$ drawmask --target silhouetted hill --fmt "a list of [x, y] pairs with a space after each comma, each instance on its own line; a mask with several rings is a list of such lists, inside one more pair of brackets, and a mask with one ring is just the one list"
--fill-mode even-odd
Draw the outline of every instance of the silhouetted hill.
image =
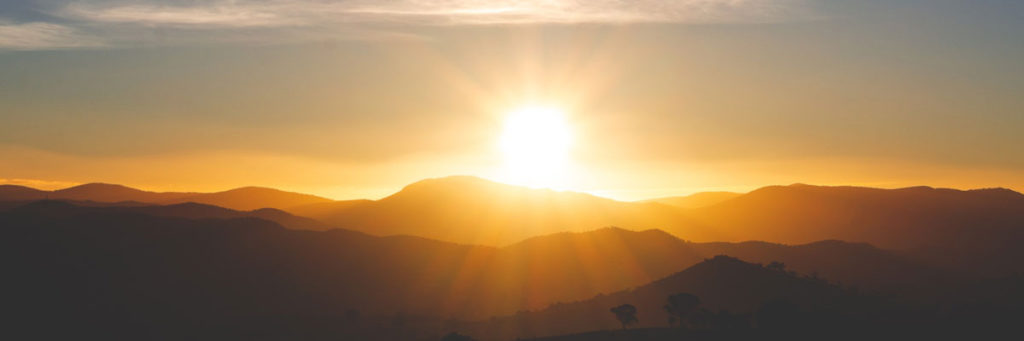
[[[884, 340], [929, 339], [1005, 339], [1006, 333], [1016, 333], [1014, 321], [1024, 316], [1020, 292], [1024, 285], [1019, 276], [984, 282], [941, 299], [922, 304], [903, 301], [900, 297], [859, 293], [830, 284], [823, 280], [774, 267], [748, 263], [728, 256], [716, 256], [679, 272], [645, 285], [577, 302], [555, 304], [543, 310], [527, 312], [461, 326], [467, 334], [486, 340], [539, 337], [533, 340], [740, 340], [763, 339], [813, 340], [828, 339], [851, 340], [878, 339]], [[694, 311], [686, 316], [685, 328], [670, 328], [670, 316], [665, 308], [669, 296], [681, 293], [695, 295], [699, 302]], [[634, 306], [637, 321], [627, 330], [621, 330], [622, 326], [609, 308], [627, 304]], [[936, 304], [944, 305], [943, 309], [933, 309]]]
[[[124, 202], [110, 203], [87, 201], [55, 200], [51, 199], [49, 205], [58, 205], [65, 204], [69, 207], [108, 207], [110, 212], [117, 212], [136, 213], [160, 217], [168, 217], [192, 219], [228, 219], [252, 217], [272, 221], [291, 229], [320, 231], [333, 228], [323, 223], [309, 218], [295, 216], [280, 210], [268, 208], [251, 211], [240, 211], [209, 205], [190, 202], [170, 205], [157, 205], [135, 202]], [[0, 211], [13, 209], [23, 206], [30, 205], [27, 209], [44, 204], [32, 202], [12, 202], [0, 202]]]
[[269, 188], [257, 187], [244, 187], [221, 192], [199, 194], [182, 198], [181, 200], [214, 205], [239, 210], [249, 211], [264, 208], [271, 208], [284, 209], [297, 206], [331, 202], [329, 199], [306, 194], [287, 192]]
[[[109, 299], [131, 307], [146, 292], [159, 292], [169, 300], [145, 309], [178, 311], [189, 305], [214, 312], [255, 310], [256, 292], [277, 297], [271, 305], [309, 304], [313, 296], [327, 304], [358, 309], [366, 313], [393, 314], [400, 311], [417, 314], [484, 318], [493, 314], [506, 314], [529, 307], [540, 308], [552, 302], [544, 299], [579, 299], [603, 290], [615, 290], [644, 282], [653, 276], [644, 274], [611, 283], [593, 283], [577, 269], [555, 264], [541, 264], [528, 252], [459, 245], [413, 237], [375, 237], [344, 230], [317, 232], [287, 230], [267, 220], [248, 218], [225, 218], [225, 209], [197, 204], [139, 207], [85, 207], [53, 200], [36, 202], [0, 213], [4, 247], [8, 260], [29, 260], [8, 275], [26, 278], [24, 290], [32, 292], [30, 283], [44, 282], [54, 290], [78, 293], [76, 300], [91, 300], [91, 296], [69, 286], [91, 283], [102, 293], [95, 300]], [[602, 260], [570, 251], [561, 255], [577, 259], [564, 266], [586, 264], [590, 271], [618, 272], [632, 264], [600, 264]], [[51, 280], [28, 275], [34, 269], [45, 269], [54, 276], [70, 276]], [[538, 281], [535, 270], [550, 269], [554, 282]], [[220, 297], [208, 303], [190, 297], [196, 292]], [[283, 307], [267, 308], [279, 313], [293, 313]], [[558, 289], [562, 286], [587, 289], [579, 292]], [[235, 286], [244, 283], [244, 290], [235, 293]], [[555, 254], [535, 247], [539, 254]], [[170, 299], [180, 295], [187, 296], [180, 300]]]
[[[617, 228], [607, 228], [583, 233], [561, 233], [533, 238], [502, 248], [504, 252], [532, 255], [521, 259], [534, 259], [541, 278], [561, 279], [548, 273], [544, 269], [561, 272], [571, 268], [590, 279], [590, 283], [616, 283], [636, 285], [662, 277], [716, 255], [728, 255], [752, 263], [782, 262], [788, 270], [810, 275], [814, 274], [830, 281], [871, 291], [903, 294], [910, 298], [932, 298], [960, 284], [963, 278], [921, 263], [903, 255], [861, 243], [850, 243], [832, 240], [799, 245], [787, 245], [763, 242], [727, 243], [723, 242], [705, 243], [686, 242], [660, 230], [632, 231]], [[610, 269], [602, 264], [615, 265], [616, 271], [601, 272], [592, 269]], [[580, 264], [578, 257], [585, 254], [592, 263]], [[598, 290], [607, 293], [611, 290]]]
[[220, 192], [210, 193], [154, 192], [140, 190], [120, 185], [96, 183], [91, 183], [54, 191], [41, 191], [22, 186], [0, 185], [0, 202], [9, 201], [29, 201], [47, 198], [77, 201], [87, 201], [108, 203], [133, 202], [164, 205], [191, 202], [213, 205], [237, 210], [248, 211], [264, 208], [282, 208], [332, 202], [331, 200], [311, 195], [281, 191], [275, 189], [256, 187], [246, 187]]
[[880, 249], [865, 243], [851, 243], [833, 240], [791, 246], [766, 242], [716, 243], [691, 243], [689, 247], [708, 258], [712, 255], [728, 255], [749, 262], [767, 264], [773, 262], [781, 262], [789, 270], [826, 279], [830, 281], [871, 291], [898, 294], [907, 299], [934, 298], [947, 293], [962, 283], [964, 278], [924, 264], [898, 253]]
[[508, 312], [525, 309], [539, 309], [553, 302], [583, 299], [602, 292], [606, 293], [647, 283], [690, 266], [702, 260], [702, 255], [698, 254], [685, 243], [678, 239], [661, 231], [651, 230], [637, 232], [616, 228], [606, 228], [593, 231], [574, 233], [561, 233], [536, 237], [502, 248], [493, 266], [501, 269], [494, 285], [501, 287], [508, 286], [504, 278], [529, 278], [526, 282], [528, 295], [514, 293], [516, 287], [510, 288], [508, 297], [524, 296], [528, 303]]
[[[890, 190], [858, 187], [833, 187], [794, 185], [766, 187], [716, 205], [689, 211], [688, 216], [715, 231], [723, 241], [761, 240], [785, 243], [804, 243], [826, 239], [865, 242], [885, 248], [909, 251], [936, 264], [972, 271], [999, 273], [1024, 269], [1011, 260], [1022, 256], [1017, 246], [1024, 241], [1024, 195], [1005, 189], [960, 190], [917, 187]], [[668, 229], [681, 236], [689, 231], [684, 228]]]
[[279, 224], [284, 227], [292, 229], [321, 231], [333, 228], [318, 221], [308, 218], [295, 216], [283, 211], [271, 208], [265, 208], [252, 211], [238, 211], [210, 205], [194, 203], [186, 203], [161, 206], [147, 206], [124, 208], [122, 209], [129, 212], [136, 212], [155, 216], [194, 219], [227, 219], [253, 217], [271, 221]]
[[270, 221], [252, 218], [197, 220], [154, 216], [122, 209], [81, 207], [58, 201], [42, 201], [0, 213], [0, 262], [5, 270], [2, 297], [10, 325], [34, 332], [38, 339], [52, 339], [58, 335], [110, 335], [115, 338], [156, 339], [181, 339], [198, 330], [204, 333], [232, 332], [226, 338], [252, 337], [281, 339], [257, 332], [262, 328], [273, 328], [327, 319], [343, 320], [346, 309], [358, 309], [365, 313], [425, 312], [438, 313], [450, 304], [460, 305], [459, 300], [451, 297], [451, 282], [461, 269], [473, 270], [464, 260], [491, 253], [493, 249], [371, 237], [360, 233], [341, 230], [318, 232], [288, 230]]
[[981, 274], [999, 275], [1024, 270], [1024, 266], [1010, 260], [1024, 256], [1016, 245], [1024, 242], [1024, 195], [1005, 189], [958, 190], [915, 187], [894, 190], [855, 187], [830, 187], [803, 185], [765, 187], [710, 206], [686, 209], [655, 203], [626, 203], [584, 194], [510, 186], [472, 177], [448, 177], [417, 182], [382, 200], [331, 201], [323, 198], [262, 188], [245, 188], [217, 193], [152, 193], [115, 185], [91, 184], [53, 192], [36, 191], [18, 186], [0, 187], [0, 201], [38, 197], [41, 193], [55, 199], [119, 202], [128, 201], [169, 204], [191, 201], [244, 210], [266, 207], [282, 208], [296, 215], [310, 217], [331, 225], [378, 235], [410, 235], [469, 244], [504, 245], [535, 236], [568, 231], [588, 231], [601, 226], [621, 226], [632, 230], [661, 229], [686, 239], [698, 241], [735, 241], [758, 240], [788, 244], [800, 244], [829, 239], [868, 243], [908, 254], [935, 265]]
[[464, 243], [499, 245], [534, 236], [567, 231], [586, 231], [598, 226], [621, 226], [634, 230], [653, 228], [663, 229], [683, 238], [699, 241], [735, 241], [758, 240], [788, 244], [802, 244], [829, 239], [868, 243], [910, 255], [933, 265], [977, 274], [998, 275], [1024, 270], [1024, 265], [1011, 261], [1024, 256], [1017, 246], [1024, 241], [1024, 195], [1005, 189], [958, 190], [917, 187], [890, 190], [858, 187], [830, 187], [803, 185], [765, 187], [709, 206], [685, 209], [654, 203], [627, 203], [578, 193], [533, 189], [500, 184], [473, 177], [450, 177], [417, 182], [389, 197], [375, 201], [355, 201], [321, 204], [297, 208], [291, 212], [344, 227], [378, 235], [406, 234]]
[[624, 226], [639, 230], [680, 223], [686, 220], [673, 208], [657, 204], [620, 202], [587, 194], [528, 188], [501, 184], [473, 177], [458, 176], [424, 180], [410, 185], [390, 196], [376, 201], [344, 203], [333, 210], [295, 208], [292, 212], [339, 226], [378, 235], [406, 234], [456, 242], [491, 245], [507, 244], [534, 236], [567, 231], [586, 231], [602, 226]]
[[[439, 319], [484, 319], [521, 310], [538, 310], [555, 301], [571, 302], [614, 291], [595, 302], [609, 303], [609, 298], [629, 298], [635, 302], [653, 302], [657, 292], [680, 289], [707, 294], [708, 307], [738, 309], [751, 306], [784, 287], [809, 295], [831, 286], [820, 280], [800, 278], [776, 269], [775, 280], [760, 278], [762, 267], [728, 259], [696, 265], [680, 274], [670, 274], [699, 262], [702, 253], [732, 248], [750, 258], [785, 258], [790, 269], [822, 267], [818, 272], [842, 274], [851, 261], [830, 261], [838, 259], [859, 259], [877, 264], [902, 261], [896, 256], [868, 246], [829, 242], [793, 247], [762, 244], [691, 244], [659, 231], [639, 232], [610, 228], [584, 233], [564, 233], [534, 238], [503, 248], [469, 246], [408, 236], [376, 237], [343, 229], [320, 232], [292, 230], [262, 218], [223, 218], [222, 208], [194, 204], [136, 207], [86, 207], [59, 200], [38, 201], [0, 212], [0, 264], [6, 271], [0, 294], [7, 312], [18, 312], [8, 323], [54, 339], [60, 331], [72, 331], [78, 335], [111, 335], [115, 338], [183, 339], [195, 332], [213, 339], [237, 338], [294, 339], [309, 335], [329, 335], [333, 338], [369, 339], [366, 334], [352, 335], [349, 310], [357, 311], [378, 326], [389, 325], [390, 316], [434, 316], [432, 333], [448, 333], [452, 325]], [[528, 316], [525, 321], [496, 319], [475, 330], [501, 334], [532, 326]], [[849, 276], [868, 282], [906, 268], [860, 265]], [[606, 319], [607, 306], [598, 313], [568, 320], [566, 327]], [[984, 286], [1012, 293], [1020, 280]], [[759, 283], [758, 289], [732, 283], [728, 280]], [[544, 311], [561, 311], [574, 305], [557, 304]], [[647, 317], [640, 320], [661, 323], [662, 317]], [[393, 340], [413, 339], [401, 332]]]
[[311, 204], [292, 207], [285, 209], [290, 213], [301, 216], [310, 217], [319, 217], [320, 219], [329, 220], [323, 218], [328, 218], [341, 212], [356, 207], [366, 205], [371, 205], [375, 201], [366, 199], [358, 199], [356, 200], [342, 200]]
[[[758, 240], [788, 244], [801, 244], [830, 239], [869, 243], [888, 249], [906, 250], [923, 249], [951, 250], [946, 252], [930, 251], [922, 254], [963, 254], [994, 247], [1004, 256], [1003, 240], [1019, 240], [1024, 222], [1024, 195], [1005, 189], [959, 190], [916, 187], [893, 190], [857, 187], [830, 187], [803, 185], [765, 187], [709, 206], [687, 209], [649, 202], [628, 203], [577, 193], [535, 189], [500, 184], [473, 177], [449, 177], [416, 182], [391, 196], [375, 201], [353, 201], [319, 204], [293, 208], [290, 212], [344, 227], [378, 235], [406, 234], [456, 242], [501, 245], [534, 236], [567, 231], [585, 231], [600, 226], [622, 226], [633, 230], [662, 229], [686, 239], [698, 241], [735, 241]], [[934, 260], [940, 263], [956, 263], [960, 267], [999, 259]]]
[[1006, 189], [960, 190], [917, 187], [890, 190], [858, 187], [828, 187], [797, 184], [789, 186], [768, 186], [719, 204], [691, 211], [690, 216], [713, 227], [724, 235], [729, 235], [739, 239], [760, 240], [788, 243], [804, 243], [826, 239], [866, 242], [885, 248], [905, 249], [947, 242], [946, 238], [955, 237], [963, 233], [1003, 232], [1006, 228], [1020, 229], [1024, 222], [1024, 195]]
[[742, 193], [728, 192], [701, 192], [686, 196], [676, 196], [651, 199], [640, 201], [643, 202], [653, 202], [686, 209], [704, 207], [720, 203], [727, 200], [743, 195]]
[[[279, 248], [280, 244], [311, 243], [326, 253], [331, 249], [356, 249], [364, 253], [340, 252], [332, 256], [323, 255], [297, 260], [310, 267], [326, 262], [367, 262], [369, 267], [362, 270], [388, 272], [388, 266], [414, 261], [404, 259], [409, 257], [425, 263], [417, 269], [404, 268], [417, 274], [415, 279], [406, 278], [410, 290], [429, 283], [439, 293], [460, 292], [459, 296], [442, 305], [418, 306], [421, 312], [443, 312], [443, 316], [482, 317], [544, 307], [552, 302], [578, 300], [643, 284], [690, 266], [728, 246], [724, 244], [711, 247], [685, 242], [663, 232], [654, 230], [639, 232], [610, 228], [583, 233], [564, 233], [534, 238], [499, 249], [467, 246], [407, 236], [375, 237], [347, 231], [316, 233], [300, 231], [279, 231], [265, 227], [279, 225], [250, 218], [257, 217], [289, 224], [288, 219], [304, 220], [278, 211], [239, 212], [195, 203], [166, 206], [121, 207], [84, 207], [60, 201], [41, 201], [0, 213], [11, 228], [31, 221], [42, 230], [79, 227], [75, 230], [58, 230], [52, 237], [61, 237], [68, 233], [96, 233], [89, 241], [103, 236], [123, 242], [146, 238], [153, 225], [181, 225], [191, 238], [207, 238], [205, 234], [220, 233], [231, 241], [259, 237], [258, 248]], [[814, 263], [819, 259], [863, 259], [881, 263], [900, 263], [899, 259], [874, 249], [848, 253], [843, 247], [823, 248], [816, 252], [803, 252], [796, 256], [785, 253], [786, 248], [796, 251], [799, 247], [776, 246], [770, 253], [746, 252], [744, 256], [756, 261], [777, 257], [786, 259], [790, 267], [831, 274], [843, 274], [848, 263]], [[848, 277], [851, 284], [868, 283], [896, 275], [889, 271], [892, 267], [879, 266], [875, 273], [867, 266]], [[228, 231], [218, 227], [218, 222], [228, 222], [237, 229]], [[240, 230], [246, 224], [239, 221], [252, 221], [253, 231]], [[314, 276], [295, 280], [316, 282], [325, 280]], [[133, 252], [151, 252], [141, 248], [123, 251], [126, 256]], [[180, 240], [182, 251], [191, 249], [187, 240]], [[203, 231], [188, 227], [199, 224], [213, 231]], [[100, 225], [89, 220], [103, 218], [108, 222]], [[168, 249], [167, 259], [179, 256]], [[201, 244], [210, 240], [204, 239], [194, 241]], [[268, 213], [286, 217], [267, 217]]]
[[144, 191], [120, 185], [99, 183], [89, 183], [68, 188], [52, 191], [50, 197], [52, 199], [63, 199], [83, 201], [110, 202], [118, 202], [129, 201], [153, 203], [167, 203], [191, 195], [191, 193], [163, 193]]
[[6, 201], [28, 201], [41, 200], [46, 198], [48, 192], [35, 189], [23, 186], [3, 184], [5, 185], [0, 185], [0, 198]]
[[690, 293], [699, 297], [702, 307], [714, 312], [725, 309], [736, 313], [750, 313], [771, 301], [784, 300], [800, 306], [808, 306], [837, 299], [845, 294], [841, 289], [821, 281], [800, 277], [793, 274], [748, 263], [727, 256], [717, 256], [694, 265], [682, 271], [637, 288], [594, 297], [584, 301], [556, 304], [541, 311], [525, 312], [476, 325], [472, 333], [488, 339], [502, 339], [513, 335], [530, 336], [542, 336], [577, 333], [594, 330], [612, 330], [621, 328], [619, 323], [609, 311], [610, 307], [631, 303], [637, 309], [638, 327], [667, 326], [669, 316], [663, 308], [668, 296], [680, 293]]

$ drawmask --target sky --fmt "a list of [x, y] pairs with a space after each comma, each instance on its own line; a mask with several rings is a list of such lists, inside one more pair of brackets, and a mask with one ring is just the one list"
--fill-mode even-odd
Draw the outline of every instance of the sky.
[[160, 191], [215, 191], [253, 185], [310, 193], [338, 199], [383, 197], [418, 179], [450, 175], [473, 175], [513, 183], [501, 144], [508, 116], [526, 107], [554, 108], [563, 115], [572, 139], [560, 177], [543, 185], [628, 200], [712, 190], [744, 191], [775, 184], [859, 185], [892, 188], [921, 185], [960, 188], [1003, 187], [1024, 191], [1024, 2], [1011, 0], [944, 1], [898, 0], [781, 0], [497, 1], [469, 0], [321, 1], [126, 1], [10, 0], [0, 3], [0, 181], [49, 189], [90, 182], [107, 182]]

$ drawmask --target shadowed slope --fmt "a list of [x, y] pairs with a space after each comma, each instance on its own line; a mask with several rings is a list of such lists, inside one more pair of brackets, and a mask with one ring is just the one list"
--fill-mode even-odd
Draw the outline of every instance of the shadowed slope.
[[251, 211], [240, 211], [209, 205], [190, 202], [168, 205], [157, 205], [135, 202], [106, 203], [87, 201], [51, 200], [36, 202], [5, 202], [0, 205], [0, 211], [16, 209], [22, 206], [32, 207], [37, 206], [54, 205], [54, 207], [64, 207], [55, 205], [67, 205], [62, 210], [84, 211], [93, 208], [105, 207], [107, 212], [116, 213], [134, 213], [160, 217], [182, 218], [189, 219], [216, 219], [257, 218], [272, 221], [290, 229], [319, 231], [332, 229], [332, 227], [318, 221], [308, 218], [296, 216], [280, 210], [268, 208]]
[[675, 209], [664, 205], [620, 202], [587, 194], [527, 188], [501, 184], [473, 177], [460, 176], [425, 180], [410, 185], [395, 194], [377, 201], [348, 204], [333, 211], [327, 210], [314, 211], [297, 208], [290, 211], [297, 214], [304, 215], [335, 225], [380, 235], [407, 234], [458, 242], [491, 245], [507, 244], [534, 236], [566, 231], [583, 231], [602, 226], [626, 226], [632, 229], [644, 229], [667, 225], [678, 225], [687, 221]]
[[50, 199], [62, 199], [103, 202], [117, 202], [130, 201], [152, 203], [167, 203], [195, 194], [193, 193], [179, 193], [171, 192], [163, 193], [144, 191], [120, 185], [99, 183], [91, 183], [53, 191], [52, 190]]
[[667, 326], [668, 315], [663, 308], [668, 296], [680, 293], [691, 293], [700, 298], [701, 306], [713, 311], [724, 309], [736, 312], [751, 312], [767, 302], [782, 299], [801, 305], [807, 305], [833, 299], [843, 295], [842, 290], [825, 282], [798, 277], [792, 274], [744, 262], [734, 258], [719, 256], [699, 263], [682, 271], [634, 289], [598, 296], [579, 302], [557, 304], [540, 311], [522, 313], [477, 325], [473, 333], [488, 339], [505, 339], [519, 335], [541, 336], [577, 333], [593, 330], [621, 328], [618, 321], [608, 311], [609, 307], [632, 303], [638, 310], [639, 326]]
[[885, 248], [903, 249], [945, 243], [968, 234], [996, 233], [1024, 227], [1024, 195], [1005, 189], [986, 189], [965, 191], [924, 187], [915, 187], [891, 190], [859, 187], [828, 187], [797, 184], [789, 186], [769, 186], [719, 204], [690, 211], [690, 216], [713, 227], [723, 235], [732, 237], [728, 241], [741, 239], [793, 243], [804, 243], [826, 239], [866, 242]]
[[693, 243], [688, 245], [696, 252], [707, 257], [714, 255], [727, 255], [749, 262], [767, 264], [773, 262], [783, 263], [787, 270], [822, 278], [848, 286], [854, 286], [874, 292], [885, 292], [891, 294], [899, 294], [906, 299], [930, 299], [946, 293], [961, 282], [962, 278], [888, 250], [882, 250], [868, 244], [830, 240], [792, 246], [763, 242], [722, 243]]
[[329, 199], [306, 194], [287, 192], [269, 188], [257, 187], [244, 187], [221, 192], [199, 194], [182, 198], [180, 200], [207, 204], [239, 210], [254, 210], [262, 208], [272, 208], [283, 209], [291, 207], [330, 202]]
[[5, 184], [0, 186], [0, 200], [7, 201], [25, 201], [42, 200], [48, 195], [48, 191], [43, 191], [28, 187], [16, 185], [9, 185]]
[[[1006, 189], [958, 190], [917, 187], [891, 190], [856, 187], [829, 187], [800, 185], [767, 187], [709, 206], [687, 209], [656, 203], [627, 203], [579, 193], [534, 189], [500, 184], [473, 177], [448, 177], [417, 182], [382, 200], [332, 201], [317, 197], [262, 188], [245, 188], [224, 192], [203, 194], [146, 192], [114, 185], [91, 184], [48, 193], [55, 199], [65, 196], [75, 200], [156, 202], [169, 203], [192, 201], [245, 210], [268, 206], [283, 208], [294, 214], [314, 218], [330, 225], [357, 230], [376, 235], [413, 235], [461, 243], [504, 245], [535, 236], [568, 231], [586, 231], [602, 226], [619, 226], [635, 230], [658, 228], [689, 240], [704, 241], [733, 241], [760, 240], [789, 244], [799, 244], [831, 239], [865, 242], [888, 249], [909, 250], [938, 263], [968, 268], [988, 261], [1001, 268], [1000, 260], [1014, 256], [1015, 245], [1024, 239], [1024, 195]], [[0, 187], [0, 198], [30, 198], [47, 193], [16, 186]]]
[[[500, 249], [466, 246], [414, 237], [374, 237], [346, 230], [319, 232], [284, 230], [278, 225], [261, 219], [245, 218], [225, 219], [224, 209], [196, 204], [187, 204], [164, 207], [82, 207], [59, 201], [42, 201], [0, 213], [6, 243], [12, 247], [9, 260], [30, 259], [43, 255], [51, 261], [68, 262], [75, 258], [91, 261], [79, 265], [98, 271], [56, 268], [52, 271], [86, 271], [100, 285], [109, 285], [139, 269], [124, 266], [118, 259], [131, 259], [141, 267], [145, 257], [155, 257], [152, 267], [135, 275], [192, 278], [191, 272], [206, 273], [217, 283], [245, 282], [256, 290], [284, 279], [276, 278], [286, 272], [288, 288], [296, 294], [322, 296], [333, 304], [354, 307], [365, 312], [392, 313], [398, 311], [465, 318], [482, 318], [528, 309], [540, 309], [555, 301], [572, 301], [640, 285], [687, 267], [707, 256], [694, 245], [659, 231], [636, 232], [612, 228], [583, 233], [566, 233], [535, 238]], [[868, 252], [842, 255], [844, 248], [838, 247], [807, 254], [809, 258], [828, 259], [842, 257], [873, 259]], [[240, 270], [221, 274], [204, 263], [191, 261], [191, 257], [200, 257], [214, 264], [239, 262]], [[199, 281], [190, 284], [214, 293], [229, 288]], [[168, 290], [160, 283], [144, 283], [138, 290]], [[860, 274], [865, 282], [889, 273]], [[842, 272], [823, 263], [821, 273]], [[801, 265], [800, 257], [790, 257], [794, 268]], [[230, 257], [214, 250], [222, 248], [234, 252]], [[219, 219], [184, 219], [180, 217]]]
[[[1024, 270], [1024, 266], [1014, 260], [1024, 257], [1019, 245], [1024, 242], [1024, 195], [1007, 189], [958, 190], [917, 187], [890, 190], [858, 187], [829, 187], [802, 185], [766, 187], [716, 205], [689, 211], [689, 216], [719, 232], [724, 242], [750, 239], [795, 244], [830, 239], [869, 243], [884, 248], [903, 250], [934, 264], [982, 274], [998, 275]], [[687, 229], [670, 229], [673, 233], [685, 235]]]
[[18, 309], [21, 320], [70, 324], [86, 330], [126, 331], [151, 329], [147, 325], [179, 324], [187, 330], [191, 323], [232, 323], [235, 319], [254, 321], [273, 315], [281, 324], [293, 319], [341, 317], [346, 308], [356, 308], [367, 313], [393, 313], [399, 311], [441, 314], [447, 305], [459, 303], [450, 293], [450, 284], [459, 271], [480, 272], [464, 260], [492, 255], [494, 249], [373, 237], [345, 230], [318, 232], [287, 230], [272, 222], [254, 218], [194, 220], [154, 216], [114, 209], [78, 207], [63, 202], [47, 201], [28, 205], [0, 214], [2, 263], [8, 275], [3, 292], [6, 309]]
[[248, 211], [263, 208], [283, 208], [331, 202], [331, 200], [311, 195], [281, 191], [275, 189], [256, 187], [246, 187], [221, 192], [209, 193], [161, 192], [144, 191], [120, 185], [96, 183], [91, 183], [54, 191], [42, 191], [20, 186], [0, 185], [0, 201], [25, 201], [38, 200], [46, 198], [109, 203], [132, 202], [155, 204], [172, 204], [193, 202], [219, 206], [236, 210]]
[[941, 249], [955, 248], [953, 254], [976, 252], [990, 247], [1009, 252], [1004, 240], [1020, 240], [1024, 225], [1024, 195], [1006, 189], [958, 190], [917, 187], [891, 190], [859, 187], [829, 187], [802, 185], [765, 187], [709, 206], [687, 209], [656, 203], [628, 203], [577, 193], [525, 188], [500, 184], [473, 177], [448, 177], [417, 182], [386, 198], [375, 201], [352, 201], [320, 204], [294, 208], [291, 212], [340, 226], [379, 235], [406, 234], [457, 242], [502, 245], [534, 236], [567, 231], [585, 231], [601, 226], [619, 226], [635, 230], [658, 228], [689, 240], [702, 241], [735, 241], [758, 240], [789, 244], [800, 244], [829, 239], [865, 242], [885, 248], [905, 250], [930, 248]]
[[680, 196], [666, 197], [644, 200], [640, 202], [652, 202], [687, 209], [704, 207], [720, 203], [743, 195], [742, 193], [726, 192], [701, 192], [686, 196]]

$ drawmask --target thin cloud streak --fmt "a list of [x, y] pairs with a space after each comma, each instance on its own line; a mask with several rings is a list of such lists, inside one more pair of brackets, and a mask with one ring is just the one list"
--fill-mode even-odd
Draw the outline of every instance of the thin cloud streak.
[[204, 27], [214, 28], [230, 27], [316, 26], [343, 23], [395, 22], [418, 25], [464, 25], [549, 23], [628, 23], [651, 22], [704, 23], [735, 22], [770, 22], [784, 20], [801, 12], [800, 0], [646, 0], [630, 1], [600, 0], [584, 1], [574, 0], [490, 1], [468, 0], [406, 0], [386, 2], [360, 0], [336, 2], [312, 1], [225, 1], [193, 6], [169, 6], [157, 4], [96, 4], [72, 3], [57, 12], [59, 16], [91, 22]]
[[562, 24], [620, 24], [643, 23], [717, 24], [730, 23], [767, 23], [806, 19], [813, 16], [806, 3], [812, 0], [593, 0], [589, 1], [577, 0], [400, 0], [387, 2], [363, 0], [335, 1], [301, 0], [219, 0], [203, 2], [125, 1], [60, 2], [46, 11], [50, 20], [18, 23], [16, 18], [0, 18], [0, 50], [33, 50], [42, 49], [214, 42], [265, 43], [344, 39], [359, 40], [416, 37], [415, 26]]
[[222, 27], [252, 27], [283, 26], [297, 23], [289, 22], [288, 18], [276, 14], [273, 7], [260, 5], [246, 6], [233, 5], [229, 4], [210, 6], [179, 7], [138, 4], [108, 7], [82, 4], [75, 3], [67, 6], [58, 13], [65, 17], [93, 22], [138, 24], [152, 26], [168, 25]]
[[101, 42], [97, 39], [82, 35], [74, 28], [57, 24], [41, 22], [15, 23], [0, 21], [0, 50], [37, 50], [93, 47], [102, 46]]

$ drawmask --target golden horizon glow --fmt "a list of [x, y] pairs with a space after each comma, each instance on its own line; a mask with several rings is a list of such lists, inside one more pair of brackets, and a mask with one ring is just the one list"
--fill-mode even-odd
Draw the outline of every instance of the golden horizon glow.
[[505, 119], [502, 133], [499, 144], [503, 157], [502, 180], [514, 184], [536, 187], [545, 187], [558, 188], [566, 176], [570, 161], [570, 152], [573, 142], [572, 130], [564, 112], [555, 108], [543, 106], [526, 106], [510, 112]]
[[[373, 30], [353, 30], [379, 39], [345, 40], [329, 29], [310, 37], [291, 25], [254, 27], [210, 22], [203, 32], [228, 34], [196, 47], [199, 28], [171, 22], [161, 44], [128, 44], [122, 48], [63, 49], [43, 52], [0, 51], [0, 161], [0, 181], [56, 190], [77, 183], [104, 182], [157, 191], [218, 191], [247, 186], [263, 186], [339, 199], [381, 199], [420, 179], [468, 174], [508, 184], [592, 193], [627, 201], [716, 190], [744, 191], [775, 184], [858, 185], [891, 188], [923, 185], [958, 188], [1006, 187], [1024, 192], [1023, 103], [1015, 96], [1024, 74], [1005, 72], [1019, 65], [1024, 45], [1004, 44], [1006, 28], [1021, 28], [1014, 6], [982, 16], [965, 4], [946, 4], [924, 12], [877, 2], [864, 7], [834, 6], [820, 19], [777, 25], [675, 25], [456, 25], [434, 7], [428, 12], [445, 25], [373, 25]], [[525, 108], [559, 110], [551, 143], [535, 143], [510, 117]], [[31, 17], [0, 24], [15, 31], [48, 28]], [[187, 7], [155, 8], [176, 20], [193, 11]], [[142, 38], [156, 36], [132, 31], [127, 23], [116, 23], [118, 33]], [[227, 13], [224, 21], [253, 23]], [[122, 10], [126, 7], [92, 6], [91, 10]], [[71, 34], [99, 33], [93, 26]], [[906, 13], [882, 18], [873, 13]]]

